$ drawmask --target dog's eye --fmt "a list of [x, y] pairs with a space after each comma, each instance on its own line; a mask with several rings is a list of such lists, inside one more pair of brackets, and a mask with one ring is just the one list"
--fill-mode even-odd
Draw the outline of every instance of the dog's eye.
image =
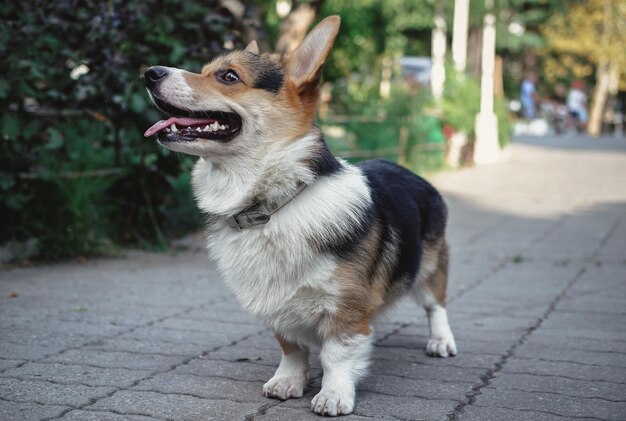
[[218, 80], [219, 80], [223, 83], [230, 84], [238, 82], [240, 79], [236, 72], [230, 69], [227, 70], [218, 74]]

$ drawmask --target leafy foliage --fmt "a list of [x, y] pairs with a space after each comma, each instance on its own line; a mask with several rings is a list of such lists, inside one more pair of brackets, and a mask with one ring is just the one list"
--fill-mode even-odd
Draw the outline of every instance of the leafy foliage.
[[199, 219], [190, 199], [189, 184], [183, 181], [191, 164], [189, 158], [179, 157], [142, 138], [142, 131], [160, 117], [158, 111], [150, 107], [141, 76], [147, 65], [165, 64], [197, 71], [203, 63], [223, 50], [225, 44], [241, 45], [236, 19], [216, 1], [156, 0], [113, 0], [105, 2], [94, 0], [34, 0], [29, 2], [6, 3], [0, 10], [0, 55], [0, 103], [2, 108], [0, 150], [0, 210], [3, 222], [0, 232], [0, 243], [13, 239], [39, 238], [43, 257], [54, 258], [101, 251], [109, 239], [130, 243], [163, 243], [165, 235], [196, 225]]
[[[326, 138], [332, 151], [339, 156], [355, 151], [368, 152], [375, 152], [375, 156], [401, 162], [415, 172], [431, 172], [444, 167], [445, 143], [439, 119], [427, 114], [426, 110], [432, 105], [432, 99], [426, 89], [415, 92], [406, 91], [404, 84], [394, 84], [390, 98], [379, 100], [375, 95], [363, 101], [360, 114], [355, 111], [346, 121], [334, 121], [330, 118], [322, 123], [322, 128], [327, 128]], [[398, 151], [401, 142], [402, 130], [406, 130], [406, 143], [404, 151]], [[357, 157], [351, 161], [360, 161]], [[338, 131], [340, 136], [333, 136]], [[342, 130], [336, 130], [338, 126]]]
[[426, 0], [326, 0], [321, 11], [321, 16], [336, 14], [342, 17], [342, 25], [328, 64], [325, 69], [325, 79], [333, 81], [357, 73], [365, 75], [380, 74], [382, 55], [398, 58], [404, 55], [430, 55], [430, 31], [433, 25], [434, 2]]
[[616, 64], [621, 71], [621, 85], [626, 87], [626, 42], [623, 35], [626, 28], [626, 4], [622, 1], [589, 0], [572, 4], [561, 12], [550, 17], [541, 28], [543, 33], [547, 40], [547, 47], [545, 52], [552, 54], [544, 64], [546, 75], [551, 81], [585, 77], [591, 75], [594, 66], [604, 62], [610, 62]]

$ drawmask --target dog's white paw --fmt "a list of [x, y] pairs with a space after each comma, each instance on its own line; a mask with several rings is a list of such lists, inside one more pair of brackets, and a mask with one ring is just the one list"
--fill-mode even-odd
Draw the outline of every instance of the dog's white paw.
[[326, 390], [322, 389], [313, 399], [311, 403], [311, 410], [318, 414], [323, 415], [334, 416], [351, 414], [353, 410], [355, 394], [354, 392], [350, 393], [340, 392], [333, 390]]
[[307, 384], [307, 380], [306, 376], [275, 376], [267, 382], [263, 387], [263, 392], [266, 397], [279, 398], [277, 399], [286, 400], [290, 398], [299, 398], [303, 396], [303, 391]]
[[453, 356], [457, 354], [457, 349], [454, 337], [450, 335], [446, 337], [434, 337], [430, 338], [427, 345], [426, 350], [427, 355], [434, 357], [444, 357]]

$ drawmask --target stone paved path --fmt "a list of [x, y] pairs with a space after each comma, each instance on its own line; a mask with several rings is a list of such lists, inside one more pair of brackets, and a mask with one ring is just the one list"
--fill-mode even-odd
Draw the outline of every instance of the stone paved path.
[[[626, 140], [569, 138], [526, 140], [513, 146], [510, 160], [495, 165], [440, 174], [433, 181], [444, 192], [451, 209], [452, 276], [449, 305], [451, 322], [461, 353], [453, 359], [431, 359], [424, 355], [427, 331], [424, 313], [408, 301], [376, 325], [377, 340], [371, 374], [360, 387], [355, 413], [345, 420], [375, 420], [454, 419], [469, 420], [626, 419]], [[318, 420], [307, 408], [320, 385], [320, 365], [314, 354], [312, 385], [304, 399], [283, 402], [263, 398], [261, 388], [279, 362], [279, 350], [271, 334], [240, 309], [200, 250], [171, 254], [129, 253], [125, 259], [106, 259], [0, 271], [0, 420]]]

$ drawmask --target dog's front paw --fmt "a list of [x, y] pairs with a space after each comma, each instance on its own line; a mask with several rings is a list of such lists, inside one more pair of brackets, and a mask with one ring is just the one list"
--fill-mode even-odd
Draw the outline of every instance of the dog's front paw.
[[318, 414], [323, 415], [334, 416], [351, 414], [353, 410], [355, 394], [354, 392], [350, 393], [340, 392], [333, 390], [326, 390], [322, 389], [313, 399], [311, 403], [311, 410]]
[[266, 397], [279, 398], [277, 399], [286, 400], [290, 398], [298, 398], [303, 396], [303, 391], [307, 384], [307, 380], [306, 376], [275, 376], [267, 382], [263, 387], [263, 392]]
[[445, 337], [434, 337], [430, 338], [427, 345], [426, 350], [427, 355], [434, 357], [444, 357], [453, 356], [457, 354], [457, 349], [454, 337], [452, 335]]

